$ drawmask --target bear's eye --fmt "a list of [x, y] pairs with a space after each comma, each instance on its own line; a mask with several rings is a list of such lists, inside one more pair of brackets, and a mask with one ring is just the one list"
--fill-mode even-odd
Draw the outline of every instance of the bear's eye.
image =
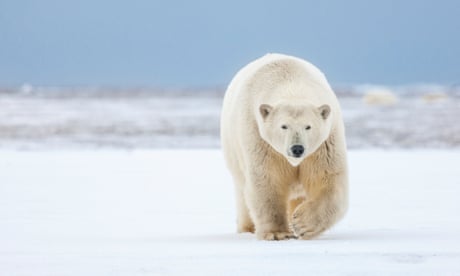
[[288, 128], [287, 125], [282, 125], [281, 128], [283, 129], [287, 129]]
[[307, 130], [311, 129], [311, 127], [312, 126], [308, 125], [304, 128]]

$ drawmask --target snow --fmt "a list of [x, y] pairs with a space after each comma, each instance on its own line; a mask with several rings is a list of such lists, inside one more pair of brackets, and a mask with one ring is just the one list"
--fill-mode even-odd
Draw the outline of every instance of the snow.
[[251, 234], [236, 234], [233, 186], [219, 150], [148, 150], [24, 151], [0, 150], [0, 275], [292, 275], [460, 275], [460, 204], [458, 198], [460, 191], [460, 151], [434, 150], [387, 151], [375, 150], [354, 150], [350, 152], [350, 209], [344, 220], [317, 240], [259, 241]]
[[[0, 86], [0, 149], [66, 149], [70, 147], [74, 149], [97, 149], [102, 147], [115, 149], [200, 148], [219, 147], [219, 125], [222, 100], [224, 89], [163, 91], [152, 89], [141, 90], [132, 89], [34, 88], [28, 94], [22, 90], [3, 91]], [[460, 88], [423, 86], [419, 88], [406, 88], [402, 89], [379, 87], [336, 89], [343, 113], [347, 136], [348, 147], [353, 149], [372, 148], [438, 148], [443, 149], [460, 148], [460, 125], [458, 121], [460, 114]], [[365, 103], [366, 96], [382, 90], [398, 99], [391, 105], [382, 105], [381, 99], [371, 105]]]

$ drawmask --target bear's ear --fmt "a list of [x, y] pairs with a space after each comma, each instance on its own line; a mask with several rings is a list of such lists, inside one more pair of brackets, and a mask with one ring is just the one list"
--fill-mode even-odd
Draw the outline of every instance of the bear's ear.
[[273, 108], [273, 107], [267, 104], [262, 104], [262, 106], [261, 104], [259, 108], [260, 114], [261, 114], [263, 119], [266, 119], [267, 117], [271, 112]]
[[326, 105], [323, 105], [318, 108], [322, 118], [325, 119], [327, 119], [330, 114], [330, 112], [331, 110], [329, 105], [325, 104]]

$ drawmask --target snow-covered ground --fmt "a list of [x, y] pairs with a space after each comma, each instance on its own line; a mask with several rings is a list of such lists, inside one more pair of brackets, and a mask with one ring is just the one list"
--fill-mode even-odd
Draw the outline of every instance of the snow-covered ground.
[[219, 150], [143, 150], [127, 151], [97, 150], [75, 151], [24, 151], [2, 150], [0, 154], [0, 275], [271, 275], [460, 275], [460, 169], [460, 154], [459, 150], [429, 151], [425, 150], [399, 151], [360, 150], [350, 152], [351, 192], [349, 213], [342, 222], [319, 238], [309, 241], [294, 240], [274, 242], [258, 241], [250, 234], [236, 234], [232, 184]]

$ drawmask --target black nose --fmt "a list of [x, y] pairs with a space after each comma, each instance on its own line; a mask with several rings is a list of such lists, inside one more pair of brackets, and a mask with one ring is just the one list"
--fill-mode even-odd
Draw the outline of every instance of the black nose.
[[300, 157], [304, 152], [304, 147], [301, 145], [295, 145], [291, 147], [291, 151], [295, 158], [296, 157]]

